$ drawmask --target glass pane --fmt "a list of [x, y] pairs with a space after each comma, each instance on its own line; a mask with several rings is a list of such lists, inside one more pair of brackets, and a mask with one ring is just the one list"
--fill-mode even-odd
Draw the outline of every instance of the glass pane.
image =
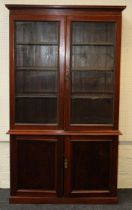
[[113, 46], [73, 46], [72, 49], [72, 68], [73, 70], [77, 70], [81, 68], [81, 70], [89, 70], [87, 69], [94, 70], [113, 70], [114, 62], [114, 50]]
[[114, 70], [115, 32], [115, 24], [110, 22], [72, 22], [72, 26], [71, 29], [72, 33], [71, 48], [71, 78], [72, 76], [71, 85], [71, 124], [113, 124], [113, 103], [114, 81]]
[[16, 97], [16, 122], [27, 123], [52, 123], [56, 122], [56, 115], [57, 103], [57, 99], [53, 96], [50, 97], [42, 96], [38, 97], [31, 95], [22, 96], [20, 95]]
[[110, 71], [105, 71], [91, 70], [93, 71], [87, 70], [89, 71], [72, 71], [72, 93], [78, 93], [78, 92], [82, 94], [85, 93], [89, 92], [96, 93], [94, 92], [101, 93], [101, 92], [104, 93], [113, 92], [113, 73]]
[[40, 22], [36, 22], [38, 21], [32, 22], [25, 21], [23, 22], [16, 22], [16, 43], [19, 44], [28, 43], [35, 44], [42, 43], [46, 43], [48, 44], [53, 43], [57, 44], [58, 42], [58, 24], [59, 23], [50, 21]]
[[16, 62], [16, 89], [15, 112], [15, 121], [18, 123], [36, 123], [41, 124], [45, 123], [52, 124], [56, 124], [58, 121], [58, 98], [57, 100], [58, 92], [58, 87], [57, 85], [59, 68], [58, 65], [58, 54], [59, 45], [58, 41], [59, 27], [59, 23], [55, 21], [37, 22], [39, 21], [31, 22], [16, 22], [16, 43], [15, 50], [16, 54], [15, 58]]
[[16, 65], [18, 68], [21, 67], [32, 67], [36, 68], [40, 67], [53, 68], [57, 68], [58, 62], [58, 46], [52, 46], [36, 45], [32, 45], [34, 46], [27, 44], [28, 45], [23, 45], [21, 44], [16, 46]]
[[75, 97], [72, 98], [72, 113], [71, 117], [72, 123], [93, 124], [101, 124], [99, 123], [106, 124], [112, 122], [111, 114], [113, 111], [113, 99], [109, 97], [111, 96], [98, 95], [94, 94], [93, 96], [91, 95], [87, 96], [88, 98], [81, 96], [79, 99], [79, 96]]
[[115, 34], [115, 28], [114, 23], [104, 22], [73, 22], [72, 25], [72, 43], [75, 44], [85, 44], [83, 43], [90, 44], [114, 44]]
[[27, 94], [34, 93], [45, 94], [52, 93], [56, 94], [57, 92], [57, 72], [55, 71], [44, 70], [40, 71], [32, 70], [17, 70], [16, 75], [16, 91], [17, 95], [20, 94]]

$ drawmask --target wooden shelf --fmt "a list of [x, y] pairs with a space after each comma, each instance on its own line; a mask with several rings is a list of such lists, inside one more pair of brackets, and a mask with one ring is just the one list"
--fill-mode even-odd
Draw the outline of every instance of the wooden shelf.
[[107, 95], [109, 94], [113, 94], [113, 92], [112, 91], [108, 91], [104, 90], [106, 91], [72, 91], [72, 94], [77, 95], [85, 95], [83, 96], [90, 95], [99, 95], [97, 94], [101, 95], [99, 94], [104, 95], [108, 94]]
[[16, 98], [55, 98], [58, 97], [54, 94], [18, 94], [17, 93]]
[[100, 43], [92, 42], [94, 43], [90, 42], [92, 43], [72, 43], [72, 46], [114, 46], [114, 43], [102, 42], [98, 42]]
[[27, 70], [25, 71], [29, 70], [33, 71], [31, 70], [40, 71], [46, 71], [44, 70], [51, 71], [57, 71], [58, 69], [58, 67], [54, 67], [42, 66], [32, 66], [34, 67], [26, 66], [28, 67], [24, 66], [22, 67], [20, 66], [16, 66], [16, 69], [19, 70]]
[[95, 68], [83, 67], [74, 67], [70, 69], [73, 71], [114, 71], [114, 68], [97, 68], [99, 67]]
[[[44, 71], [48, 70], [46, 71], [57, 71], [58, 69], [58, 67], [48, 67], [44, 66], [43, 68], [43, 66], [41, 67], [37, 66], [39, 67], [35, 66], [31, 67], [26, 66], [28, 67], [24, 66], [22, 67], [20, 66], [16, 66], [16, 70], [27, 70], [25, 71], [29, 70], [40, 71], [46, 70]], [[95, 68], [83, 67], [80, 67], [76, 68], [71, 68], [72, 71], [114, 71], [114, 69], [110, 68]]]
[[[104, 135], [108, 136], [106, 135], [115, 136], [122, 135], [121, 131], [117, 130], [89, 130], [81, 132], [82, 131], [72, 131], [56, 130], [49, 130], [51, 131], [40, 129], [42, 130], [38, 129], [38, 130], [33, 129], [29, 128], [31, 129], [10, 129], [7, 133], [7, 134], [11, 134], [15, 135], [13, 134], [22, 135], [51, 135], [75, 135], [79, 136], [77, 135], [84, 136], [102, 136]], [[107, 129], [107, 127], [110, 125], [105, 125]]]
[[94, 99], [92, 100], [101, 99], [107, 99], [108, 97], [108, 99], [113, 97], [113, 94], [111, 93], [103, 93], [105, 94], [101, 93], [98, 93], [94, 94], [84, 94], [86, 95], [82, 94], [72, 94], [72, 99]]
[[16, 43], [16, 45], [43, 45], [50, 46], [54, 45], [57, 46], [59, 44], [55, 42], [34, 42], [24, 43], [20, 42], [22, 43]]

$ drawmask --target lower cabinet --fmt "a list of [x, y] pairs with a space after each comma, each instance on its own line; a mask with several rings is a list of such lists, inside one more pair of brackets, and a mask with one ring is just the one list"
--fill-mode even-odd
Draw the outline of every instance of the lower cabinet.
[[67, 191], [66, 194], [72, 197], [99, 197], [116, 196], [116, 188], [117, 182], [116, 178], [117, 174], [117, 147], [118, 147], [117, 143], [117, 139], [113, 138], [105, 137], [82, 137], [73, 136], [67, 138], [67, 155], [69, 160], [69, 164], [67, 174], [67, 183], [68, 187], [66, 186]]
[[11, 170], [11, 195], [24, 196], [47, 196], [54, 197], [63, 195], [63, 143], [60, 138], [52, 137], [48, 137], [34, 136], [36, 137], [28, 136], [18, 136], [11, 140], [11, 168], [14, 170]]
[[117, 178], [117, 160], [118, 138], [114, 137], [102, 136], [98, 137], [94, 136], [62, 136], [64, 137], [56, 136], [29, 136], [24, 135], [20, 136], [11, 136], [11, 191], [10, 202], [13, 203], [85, 203], [112, 203], [117, 201], [116, 193], [117, 183], [116, 176]]

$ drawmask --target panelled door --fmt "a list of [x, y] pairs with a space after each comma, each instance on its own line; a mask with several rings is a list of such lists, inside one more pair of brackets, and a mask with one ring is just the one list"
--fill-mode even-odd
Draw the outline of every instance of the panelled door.
[[58, 137], [54, 136], [29, 136], [23, 135], [17, 136], [12, 138], [11, 145], [11, 154], [15, 154], [11, 162], [12, 171], [11, 172], [11, 195], [15, 194], [18, 196], [25, 196], [27, 195], [32, 196], [36, 195], [37, 196], [44, 197], [48, 196], [53, 197], [59, 197], [63, 196], [64, 187], [63, 186], [63, 159], [64, 161], [63, 152], [63, 138]]
[[117, 178], [117, 159], [118, 141], [116, 137], [102, 136], [98, 137], [88, 136], [68, 136], [65, 141], [65, 156], [67, 161], [65, 167], [65, 183], [64, 187], [65, 191], [65, 195], [68, 197], [81, 197], [81, 196], [85, 197], [90, 196], [90, 197], [95, 196], [115, 196], [116, 192], [117, 181], [116, 176]]

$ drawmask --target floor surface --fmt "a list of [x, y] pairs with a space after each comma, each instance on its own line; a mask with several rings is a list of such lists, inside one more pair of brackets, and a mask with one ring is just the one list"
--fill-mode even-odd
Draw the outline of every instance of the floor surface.
[[9, 194], [9, 190], [7, 189], [0, 189], [0, 210], [132, 210], [132, 189], [124, 189], [118, 190], [118, 194], [119, 202], [118, 204], [110, 205], [80, 205], [78, 204], [70, 205], [52, 204], [30, 204], [9, 204], [8, 200]]

